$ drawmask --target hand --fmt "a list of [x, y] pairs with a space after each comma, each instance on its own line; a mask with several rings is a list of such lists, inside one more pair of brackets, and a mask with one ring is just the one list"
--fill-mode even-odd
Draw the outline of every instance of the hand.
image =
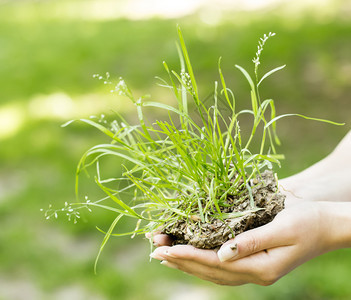
[[[325, 252], [345, 246], [345, 234], [335, 234], [333, 229], [341, 225], [332, 218], [340, 213], [333, 203], [326, 202], [307, 202], [287, 208], [280, 212], [272, 222], [260, 227], [243, 233], [223, 245], [219, 251], [198, 249], [192, 246], [180, 245], [170, 247], [171, 241], [167, 235], [154, 235], [154, 242], [162, 246], [157, 249], [150, 255], [154, 258], [162, 261], [161, 263], [169, 267], [178, 269], [203, 279], [223, 285], [239, 285], [247, 283], [255, 283], [261, 285], [270, 285], [295, 268], [306, 261]], [[345, 215], [349, 214], [351, 209], [350, 204], [343, 203], [344, 209], [348, 211]]]
[[247, 283], [254, 283], [262, 285], [270, 285], [295, 268], [306, 261], [325, 252], [351, 246], [351, 191], [350, 178], [351, 162], [349, 154], [351, 150], [351, 130], [333, 152], [326, 158], [302, 172], [281, 181], [282, 190], [288, 194], [285, 203], [286, 208], [277, 215], [273, 221], [265, 225], [243, 233], [223, 245], [219, 251], [198, 249], [191, 246], [180, 245], [171, 247], [172, 241], [168, 235], [156, 234], [153, 238], [154, 242], [158, 247], [151, 256], [167, 266], [178, 269], [206, 280], [225, 285], [239, 285]]

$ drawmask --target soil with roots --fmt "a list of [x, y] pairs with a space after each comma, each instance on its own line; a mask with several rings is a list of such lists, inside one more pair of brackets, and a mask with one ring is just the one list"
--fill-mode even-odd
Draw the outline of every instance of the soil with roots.
[[272, 171], [267, 170], [255, 179], [251, 180], [251, 187], [252, 195], [255, 205], [259, 210], [252, 212], [250, 204], [250, 196], [248, 190], [240, 195], [241, 199], [240, 204], [235, 204], [239, 200], [234, 196], [228, 199], [226, 207], [221, 207], [221, 211], [225, 213], [241, 213], [240, 217], [231, 218], [223, 220], [218, 219], [214, 219], [209, 223], [205, 223], [200, 220], [194, 220], [190, 218], [186, 220], [178, 220], [175, 222], [169, 223], [164, 226], [162, 232], [171, 236], [173, 240], [173, 244], [185, 244], [192, 245], [198, 248], [207, 249], [213, 249], [218, 247], [235, 236], [245, 231], [264, 225], [271, 221], [284, 207], [285, 195], [279, 192], [276, 180]]

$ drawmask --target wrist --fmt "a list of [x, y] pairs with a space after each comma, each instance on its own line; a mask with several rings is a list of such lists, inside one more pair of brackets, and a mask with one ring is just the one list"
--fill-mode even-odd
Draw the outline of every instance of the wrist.
[[324, 201], [351, 202], [351, 187], [350, 183], [351, 173], [351, 168], [347, 167], [343, 168], [333, 163], [333, 158], [328, 157], [307, 169], [299, 173], [279, 181], [282, 188], [290, 198], [297, 198], [291, 200], [318, 201]]
[[322, 225], [322, 235], [325, 242], [325, 250], [326, 252], [343, 248], [347, 248], [351, 247], [351, 203], [347, 202], [319, 202], [320, 206], [320, 221]]

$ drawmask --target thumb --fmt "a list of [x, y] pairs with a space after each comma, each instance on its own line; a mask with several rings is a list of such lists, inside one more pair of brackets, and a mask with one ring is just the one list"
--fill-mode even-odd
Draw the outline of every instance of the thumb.
[[268, 249], [288, 244], [288, 238], [283, 225], [273, 221], [263, 226], [242, 233], [235, 237], [235, 239], [229, 241], [222, 245], [220, 249], [217, 254], [220, 261], [222, 262], [230, 260], [234, 260]]

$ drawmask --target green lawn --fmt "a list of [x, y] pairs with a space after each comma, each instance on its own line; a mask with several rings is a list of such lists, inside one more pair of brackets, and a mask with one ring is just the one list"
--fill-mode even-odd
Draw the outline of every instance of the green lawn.
[[[204, 24], [197, 13], [178, 19], [151, 19], [135, 21], [124, 18], [101, 20], [74, 18], [64, 14], [60, 8], [73, 2], [79, 7], [81, 1], [47, 1], [20, 1], [0, 3], [0, 227], [0, 299], [13, 299], [20, 286], [26, 286], [33, 299], [176, 299], [176, 294], [205, 293], [205, 299], [349, 299], [351, 295], [349, 284], [351, 257], [350, 250], [337, 251], [316, 259], [297, 269], [271, 287], [246, 286], [233, 288], [216, 286], [148, 261], [149, 245], [142, 237], [111, 239], [100, 260], [97, 276], [93, 272], [94, 259], [103, 236], [95, 229], [95, 225], [107, 229], [114, 216], [98, 210], [94, 215], [86, 214], [83, 221], [75, 225], [64, 218], [57, 220], [45, 220], [39, 208], [46, 209], [50, 203], [57, 207], [74, 200], [75, 167], [82, 153], [91, 146], [105, 141], [103, 136], [87, 126], [75, 124], [63, 129], [60, 125], [72, 118], [104, 114], [111, 116], [114, 110], [124, 113], [131, 122], [135, 119], [131, 106], [118, 96], [113, 96], [102, 83], [92, 78], [92, 74], [109, 72], [114, 79], [122, 75], [139, 96], [150, 92], [156, 100], [173, 103], [165, 90], [157, 86], [155, 76], [166, 77], [162, 64], [163, 59], [175, 69], [179, 69], [175, 44], [176, 37], [176, 24], [181, 24], [203, 98], [210, 96], [218, 76], [217, 69], [218, 58], [222, 55], [222, 68], [229, 86], [234, 90], [240, 109], [249, 103], [248, 86], [241, 74], [233, 67], [235, 63], [253, 71], [251, 59], [255, 56], [257, 39], [264, 33], [274, 31], [277, 35], [264, 50], [262, 72], [282, 64], [288, 64], [285, 69], [265, 82], [262, 92], [263, 96], [275, 99], [278, 113], [298, 113], [348, 123], [340, 127], [293, 118], [279, 121], [278, 129], [283, 145], [278, 149], [287, 156], [278, 175], [283, 177], [303, 169], [326, 155], [350, 128], [351, 95], [351, 17], [345, 19], [341, 0], [327, 13], [317, 7], [298, 16], [281, 8], [265, 11], [225, 12], [221, 23], [214, 25]], [[86, 193], [97, 195], [98, 190], [87, 181], [83, 183]], [[120, 161], [110, 163], [111, 171], [119, 173]], [[121, 230], [127, 229], [129, 224], [123, 224]]]

